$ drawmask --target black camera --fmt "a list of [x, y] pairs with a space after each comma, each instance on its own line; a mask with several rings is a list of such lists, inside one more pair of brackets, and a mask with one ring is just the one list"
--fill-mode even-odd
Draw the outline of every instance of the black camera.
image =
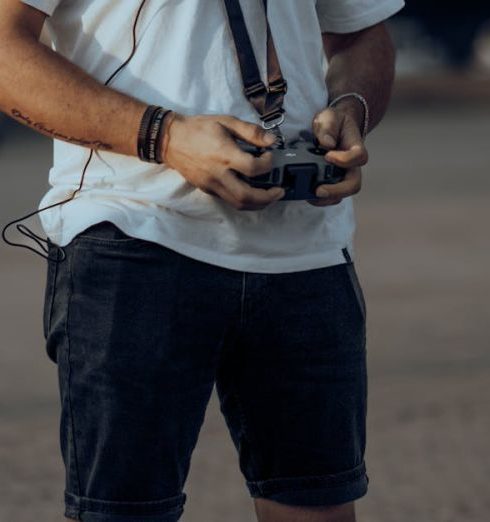
[[327, 151], [320, 147], [318, 143], [310, 137], [310, 139], [298, 139], [285, 144], [264, 148], [258, 148], [240, 141], [239, 146], [245, 151], [258, 157], [267, 151], [271, 151], [273, 156], [273, 169], [268, 173], [253, 177], [249, 177], [237, 172], [237, 176], [255, 188], [269, 189], [273, 187], [281, 187], [285, 189], [286, 195], [280, 200], [310, 200], [319, 199], [316, 195], [316, 191], [319, 186], [325, 184], [337, 184], [345, 179], [346, 170], [326, 161], [324, 157]]

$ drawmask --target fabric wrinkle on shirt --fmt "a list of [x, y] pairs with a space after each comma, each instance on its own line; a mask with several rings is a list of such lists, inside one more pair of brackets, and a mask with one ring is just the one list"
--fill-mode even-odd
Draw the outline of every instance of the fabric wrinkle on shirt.
[[[111, 221], [129, 235], [156, 242], [195, 259], [235, 270], [268, 273], [294, 272], [324, 267], [346, 262], [341, 249], [348, 248], [352, 255], [355, 224], [352, 197], [335, 206], [315, 207], [304, 201], [275, 202], [261, 211], [238, 211], [225, 202], [190, 185], [181, 174], [162, 165], [147, 164], [137, 158], [99, 151], [89, 166], [82, 191], [73, 201], [40, 214], [43, 229], [53, 242], [65, 246], [81, 231], [101, 221]], [[172, 109], [187, 115], [206, 114], [227, 114], [254, 123], [260, 123], [258, 115], [245, 97], [237, 58], [222, 0], [147, 0], [137, 28], [138, 48], [130, 64], [115, 77], [111, 87], [152, 104]], [[376, 24], [397, 12], [405, 3], [400, 0], [268, 0], [270, 24], [282, 69], [289, 88], [285, 101], [286, 118], [281, 131], [291, 140], [303, 129], [310, 128], [314, 115], [328, 105], [328, 94], [325, 82], [327, 67], [321, 36], [322, 31], [351, 32]], [[58, 52], [103, 83], [126, 60], [132, 48], [132, 25], [141, 0], [21, 0], [51, 15], [46, 21], [54, 46]], [[62, 200], [66, 191], [77, 188], [89, 151], [82, 147], [54, 140], [54, 163], [49, 175], [50, 189], [40, 203], [40, 208]], [[262, 0], [240, 0], [263, 79], [267, 79], [266, 32]]]

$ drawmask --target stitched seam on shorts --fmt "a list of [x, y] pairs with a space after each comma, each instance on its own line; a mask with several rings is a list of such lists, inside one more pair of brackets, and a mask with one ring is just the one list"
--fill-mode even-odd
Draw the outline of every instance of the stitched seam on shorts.
[[[294, 493], [304, 492], [323, 491], [326, 489], [331, 490], [341, 489], [347, 486], [354, 486], [367, 480], [367, 475], [362, 475], [362, 476], [353, 478], [352, 480], [348, 480], [334, 484], [331, 484], [327, 482], [310, 487], [294, 487], [293, 489]], [[282, 485], [273, 486], [269, 485], [264, 486], [260, 485], [256, 485], [252, 484], [260, 494], [279, 494], [291, 491], [280, 486]]]
[[355, 268], [353, 263], [347, 263], [346, 266], [347, 271], [350, 282], [355, 295], [356, 300], [362, 316], [365, 321], [366, 319], [366, 308], [364, 300], [362, 293], [362, 289], [358, 278], [356, 273]]
[[272, 492], [289, 484], [294, 484], [300, 482], [308, 482], [310, 487], [304, 487], [299, 489], [295, 486], [295, 491], [305, 491], [327, 486], [330, 488], [342, 487], [346, 485], [358, 482], [366, 477], [366, 469], [364, 460], [360, 465], [350, 470], [336, 474], [299, 477], [280, 477], [258, 481], [248, 481], [248, 486], [261, 491], [265, 491]]
[[48, 313], [46, 328], [46, 333], [48, 337], [51, 329], [52, 318], [53, 312], [53, 306], [55, 297], [56, 289], [56, 283], [58, 271], [58, 256], [57, 254], [56, 261], [52, 261], [48, 260], [48, 263], [55, 263], [54, 269], [54, 273], [50, 275], [52, 277], [50, 292], [50, 298], [48, 306], [49, 306]]
[[235, 399], [235, 403], [239, 414], [240, 428], [241, 435], [247, 442], [249, 446], [249, 457], [250, 463], [253, 469], [253, 473], [256, 477], [260, 469], [255, 458], [253, 450], [253, 441], [251, 437], [244, 409], [241, 402], [236, 386], [235, 386], [233, 391], [233, 395]]
[[81, 491], [81, 484], [79, 471], [78, 456], [75, 437], [75, 428], [72, 403], [71, 394], [71, 345], [69, 333], [69, 327], [71, 304], [73, 292], [73, 262], [76, 252], [76, 248], [74, 248], [72, 254], [69, 259], [69, 294], [67, 304], [67, 309], [65, 327], [65, 333], [67, 341], [67, 367], [68, 365], [67, 387], [68, 403], [70, 419], [70, 438], [73, 448], [73, 452], [77, 484], [77, 494], [80, 495]]
[[242, 290], [240, 304], [240, 328], [243, 328], [244, 324], [245, 316], [245, 310], [246, 288], [246, 274], [244, 271], [242, 274]]
[[138, 517], [165, 515], [172, 514], [183, 510], [186, 500], [186, 495], [182, 493], [176, 496], [166, 498], [161, 500], [128, 502], [120, 501], [111, 501], [75, 495], [65, 491], [65, 501], [69, 510], [77, 510], [78, 512], [89, 513], [122, 515], [122, 516], [134, 514], [135, 508], [148, 508], [149, 512], [142, 514], [137, 514]]
[[[143, 246], [147, 246], [146, 243], [151, 243], [153, 242], [143, 240], [138, 238], [105, 238], [93, 236], [81, 236], [77, 238], [77, 243], [84, 246], [90, 246], [99, 244], [103, 245], [112, 246], [133, 244]], [[86, 245], [83, 244], [86, 243]]]

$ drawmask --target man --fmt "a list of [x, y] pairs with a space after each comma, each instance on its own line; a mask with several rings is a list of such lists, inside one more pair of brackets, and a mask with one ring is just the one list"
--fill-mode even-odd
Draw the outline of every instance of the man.
[[[274, 144], [275, 136], [261, 129], [256, 111], [244, 96], [239, 64], [223, 2], [219, 0], [78, 0], [3, 0], [0, 10], [0, 109], [55, 140], [55, 161], [43, 207], [73, 198], [40, 214], [50, 242], [44, 321], [48, 355], [58, 364], [61, 401], [61, 447], [66, 468], [65, 517], [86, 522], [136, 521], [175, 522], [181, 517], [186, 496], [182, 491], [209, 397], [216, 381], [221, 407], [239, 454], [239, 464], [254, 499], [258, 522], [354, 522], [354, 501], [367, 493], [367, 477], [364, 463], [366, 395], [365, 308], [352, 262], [353, 213], [351, 196], [361, 189], [361, 167], [368, 159], [361, 132], [369, 108], [369, 129], [381, 120], [387, 105], [393, 78], [394, 52], [383, 21], [402, 7], [402, 0], [268, 0], [268, 17], [282, 72], [289, 85], [281, 130], [289, 140], [308, 127], [328, 151], [326, 159], [348, 170], [344, 182], [317, 189], [318, 200], [282, 202], [283, 188], [256, 189], [235, 175], [237, 171], [251, 178], [271, 170], [270, 152], [256, 158], [237, 147], [237, 138], [262, 147]], [[137, 138], [150, 104], [174, 111], [156, 144], [162, 151], [163, 164], [142, 162]], [[262, 75], [267, 78], [267, 31], [263, 1], [253, 0], [241, 3]], [[44, 22], [47, 21], [56, 52], [37, 42]], [[349, 93], [328, 109], [328, 101]]]

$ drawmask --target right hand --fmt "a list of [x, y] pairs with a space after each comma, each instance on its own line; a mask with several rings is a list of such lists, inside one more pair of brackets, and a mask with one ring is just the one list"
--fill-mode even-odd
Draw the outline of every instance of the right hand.
[[267, 190], [254, 188], [237, 177], [233, 170], [250, 177], [270, 172], [272, 165], [272, 154], [267, 152], [258, 157], [242, 151], [235, 140], [240, 139], [259, 147], [273, 146], [276, 138], [274, 134], [268, 133], [256, 125], [226, 115], [209, 115], [187, 116], [176, 114], [175, 119], [168, 130], [169, 140], [164, 160], [165, 164], [178, 171], [189, 183], [207, 193], [221, 198], [238, 210], [261, 210], [286, 195], [284, 189], [276, 187]]

